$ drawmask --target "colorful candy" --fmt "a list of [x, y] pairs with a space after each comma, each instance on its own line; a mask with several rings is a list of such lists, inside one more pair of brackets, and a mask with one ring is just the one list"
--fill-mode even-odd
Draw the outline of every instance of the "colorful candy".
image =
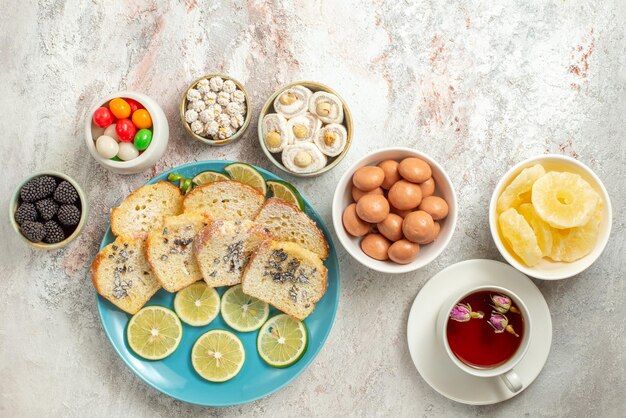
[[119, 145], [119, 150], [117, 155], [120, 159], [124, 161], [128, 161], [133, 159], [139, 156], [139, 152], [133, 143], [125, 142], [121, 142]]
[[138, 101], [128, 98], [114, 98], [104, 105], [95, 110], [92, 119], [94, 123], [105, 130], [95, 141], [96, 150], [101, 157], [115, 161], [129, 161], [137, 157], [150, 146], [153, 138], [153, 122], [149, 111]]
[[109, 159], [114, 157], [118, 154], [119, 148], [118, 142], [113, 138], [106, 135], [101, 135], [96, 141], [96, 149], [101, 157]]
[[136, 134], [133, 142], [136, 148], [140, 151], [147, 149], [150, 144], [152, 140], [152, 132], [148, 129], [140, 129]]
[[137, 130], [135, 126], [130, 119], [119, 119], [116, 125], [116, 132], [118, 136], [122, 142], [132, 142]]
[[116, 98], [111, 100], [109, 104], [109, 108], [110, 110], [116, 118], [121, 119], [129, 118], [131, 115], [131, 108], [128, 102], [121, 98]]
[[124, 99], [129, 105], [131, 109], [131, 114], [132, 114], [139, 109], [143, 109], [144, 108], [140, 103], [133, 99], [127, 98], [125, 99]]
[[144, 109], [139, 109], [132, 113], [132, 121], [135, 126], [139, 129], [146, 129], [152, 127], [152, 120], [150, 115], [148, 111]]
[[100, 107], [93, 113], [93, 122], [100, 127], [105, 128], [109, 126], [113, 121], [113, 115], [109, 109], [105, 107]]
[[116, 132], [116, 124], [111, 124], [105, 129], [103, 135], [109, 136], [110, 137], [116, 140], [116, 142], [120, 142], [120, 140]]

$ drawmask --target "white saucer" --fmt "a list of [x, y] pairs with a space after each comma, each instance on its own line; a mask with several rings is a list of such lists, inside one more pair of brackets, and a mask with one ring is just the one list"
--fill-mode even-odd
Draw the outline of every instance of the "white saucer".
[[551, 345], [552, 329], [550, 313], [546, 302], [540, 291], [530, 279], [509, 265], [497, 261], [477, 259], [461, 262], [448, 267], [437, 274], [426, 283], [416, 297], [409, 315], [407, 327], [407, 334], [409, 350], [414, 363], [420, 375], [431, 387], [444, 396], [458, 402], [474, 405], [483, 405], [497, 403], [511, 398], [517, 394], [509, 391], [499, 377], [487, 378], [474, 377], [460, 370], [450, 359], [436, 337], [435, 324], [442, 303], [449, 297], [449, 293], [484, 285], [494, 285], [508, 288], [522, 299], [533, 316], [533, 323], [531, 339], [526, 355], [515, 368], [523, 384], [522, 391], [534, 381], [542, 369], [547, 359]]

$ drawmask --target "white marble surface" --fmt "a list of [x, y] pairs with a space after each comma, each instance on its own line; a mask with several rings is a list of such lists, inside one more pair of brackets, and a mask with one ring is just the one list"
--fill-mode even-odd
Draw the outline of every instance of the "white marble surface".
[[[619, 1], [385, 1], [164, 2], [43, 1], [3, 3], [0, 24], [1, 92], [0, 104], [3, 162], [0, 198], [5, 215], [0, 226], [0, 417], [52, 416], [409, 416], [619, 416], [626, 410], [625, 238], [626, 3]], [[230, 74], [247, 85], [257, 115], [266, 97], [282, 84], [301, 79], [317, 80], [333, 87], [345, 97], [355, 118], [354, 144], [346, 159], [332, 172], [309, 181], [289, 177], [314, 204], [330, 226], [330, 192], [346, 166], [369, 151], [388, 145], [405, 145], [429, 152], [446, 167], [459, 193], [460, 217], [452, 243], [442, 256], [422, 271], [399, 276], [386, 276], [364, 269], [340, 250], [342, 276], [340, 305], [334, 328], [319, 356], [297, 380], [280, 392], [251, 404], [225, 409], [200, 408], [172, 400], [144, 384], [116, 356], [100, 326], [87, 269], [107, 224], [107, 212], [122, 196], [165, 168], [194, 160], [229, 158], [272, 168], [258, 147], [255, 120], [242, 141], [217, 150], [191, 141], [178, 121], [178, 100], [189, 81], [214, 70]], [[588, 164], [602, 178], [612, 198], [614, 214], [613, 232], [607, 250], [589, 271], [563, 282], [537, 282], [552, 310], [554, 341], [546, 367], [532, 386], [509, 402], [487, 407], [469, 407], [449, 401], [432, 390], [415, 371], [407, 350], [405, 326], [410, 303], [427, 279], [447, 265], [470, 258], [501, 259], [489, 235], [486, 208], [497, 177], [520, 159], [549, 152], [571, 155]], [[113, 175], [101, 168], [89, 155], [82, 141], [82, 125], [91, 102], [118, 89], [140, 90], [158, 99], [170, 120], [171, 136], [169, 151], [151, 171], [132, 176]], [[65, 250], [50, 253], [29, 249], [11, 230], [6, 213], [10, 193], [23, 176], [40, 169], [57, 169], [77, 178], [88, 194], [91, 213], [83, 235]]]

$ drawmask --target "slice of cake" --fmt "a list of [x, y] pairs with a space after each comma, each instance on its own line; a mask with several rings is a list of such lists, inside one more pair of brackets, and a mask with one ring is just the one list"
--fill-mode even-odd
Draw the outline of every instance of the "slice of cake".
[[93, 285], [99, 294], [124, 311], [130, 314], [136, 314], [161, 287], [154, 275], [144, 255], [144, 240], [129, 236], [121, 235], [112, 243], [103, 248], [96, 256], [91, 265], [91, 273]]
[[248, 220], [241, 221], [215, 221], [204, 227], [196, 237], [194, 244], [194, 253], [204, 279], [209, 286], [214, 287], [234, 285], [240, 283], [243, 270], [248, 263], [251, 255], [260, 245], [264, 241], [271, 238], [268, 230], [252, 221]]
[[281, 311], [300, 320], [304, 319], [313, 312], [315, 305], [323, 296], [326, 290], [328, 278], [327, 270], [318, 256], [314, 253], [296, 244], [289, 242], [265, 241], [252, 256], [248, 265], [245, 269], [242, 279], [242, 288], [244, 293], [262, 300], [272, 305]]

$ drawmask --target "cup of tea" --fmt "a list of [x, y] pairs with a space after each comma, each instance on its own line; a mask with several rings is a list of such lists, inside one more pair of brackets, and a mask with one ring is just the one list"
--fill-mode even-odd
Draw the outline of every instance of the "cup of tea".
[[522, 381], [514, 369], [525, 355], [529, 345], [531, 334], [531, 318], [525, 304], [513, 291], [497, 286], [481, 286], [462, 293], [453, 295], [443, 304], [437, 319], [437, 337], [453, 363], [466, 373], [479, 377], [500, 377], [511, 392], [519, 392], [522, 388]]

